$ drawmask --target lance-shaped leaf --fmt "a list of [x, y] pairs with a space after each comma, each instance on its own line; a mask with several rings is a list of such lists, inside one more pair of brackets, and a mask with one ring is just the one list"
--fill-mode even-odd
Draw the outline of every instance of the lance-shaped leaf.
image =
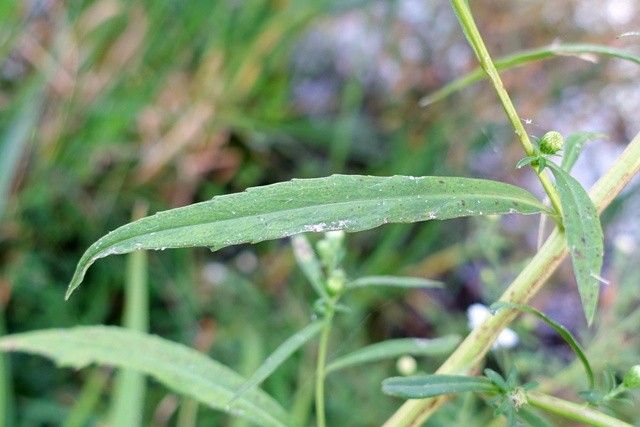
[[91, 326], [66, 329], [54, 329], [11, 335], [0, 338], [0, 349], [4, 351], [17, 351], [40, 355], [54, 360], [59, 366], [81, 368], [94, 364], [113, 366], [130, 369], [144, 373], [154, 378], [175, 392], [192, 398], [209, 407], [251, 420], [259, 425], [278, 426], [288, 426], [288, 415], [278, 403], [261, 390], [252, 390], [231, 405], [227, 403], [246, 380], [242, 376], [194, 349], [154, 336], [131, 330], [115, 327]]
[[67, 292], [67, 298], [81, 282], [87, 269], [96, 259], [113, 254], [121, 254], [140, 249], [161, 249], [197, 246], [208, 246], [213, 250], [232, 245], [280, 238], [304, 232], [321, 232], [333, 230], [352, 232], [370, 229], [386, 223], [404, 223], [478, 215], [517, 213], [530, 214], [549, 211], [533, 195], [518, 187], [494, 181], [447, 177], [414, 177], [402, 176], [384, 177], [335, 175], [330, 177], [299, 180], [252, 188], [242, 193], [219, 196], [209, 201], [158, 213], [121, 227], [95, 242], [82, 256]]
[[346, 289], [351, 289], [375, 286], [389, 287], [410, 288], [441, 287], [445, 284], [443, 282], [417, 277], [384, 276], [365, 276], [346, 283]]
[[562, 159], [561, 168], [568, 173], [570, 173], [581, 152], [582, 152], [586, 145], [587, 141], [600, 138], [607, 138], [607, 136], [603, 134], [592, 132], [576, 132], [568, 135], [565, 142], [564, 152]]
[[431, 356], [444, 355], [448, 354], [455, 349], [456, 345], [460, 342], [460, 337], [455, 335], [450, 335], [441, 338], [431, 339], [410, 338], [394, 339], [385, 341], [367, 346], [339, 358], [327, 365], [326, 369], [326, 373], [352, 366], [387, 359], [399, 357], [408, 354], [416, 356]]
[[578, 342], [568, 330], [562, 325], [548, 317], [539, 311], [528, 306], [520, 304], [516, 304], [505, 301], [499, 301], [494, 303], [490, 307], [490, 311], [494, 314], [503, 309], [518, 309], [534, 315], [541, 319], [554, 329], [569, 345], [574, 351], [584, 366], [587, 376], [588, 383], [590, 388], [593, 388], [595, 384], [594, 375], [589, 362], [584, 352]]
[[431, 375], [408, 377], [393, 377], [384, 380], [382, 384], [382, 391], [388, 394], [398, 396], [407, 399], [419, 399], [439, 396], [449, 394], [456, 394], [466, 392], [497, 392], [501, 390], [490, 379], [482, 377], [475, 377], [452, 375], [439, 375]]
[[256, 371], [237, 391], [229, 403], [232, 403], [249, 391], [254, 389], [281, 365], [285, 361], [289, 358], [289, 356], [316, 335], [319, 334], [325, 324], [323, 321], [315, 321], [290, 337], [274, 351]]
[[577, 181], [561, 168], [550, 161], [547, 165], [552, 171], [556, 179], [556, 185], [560, 198], [562, 209], [563, 224], [565, 229], [567, 242], [570, 252], [573, 266], [583, 307], [588, 324], [591, 324], [594, 318], [598, 300], [600, 283], [600, 274], [603, 261], [604, 243], [604, 238], [597, 210], [585, 190]]

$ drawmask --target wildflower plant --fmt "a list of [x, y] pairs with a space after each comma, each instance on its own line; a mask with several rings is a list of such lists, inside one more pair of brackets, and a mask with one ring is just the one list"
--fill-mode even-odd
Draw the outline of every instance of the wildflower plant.
[[[461, 177], [439, 177], [335, 175], [322, 178], [298, 179], [215, 197], [208, 201], [149, 215], [123, 226], [97, 240], [82, 256], [65, 295], [68, 300], [82, 283], [89, 267], [101, 258], [119, 253], [135, 256], [145, 250], [205, 246], [215, 251], [228, 246], [290, 237], [296, 261], [317, 298], [308, 324], [277, 347], [248, 379], [219, 362], [191, 348], [143, 332], [118, 327], [92, 326], [30, 332], [0, 338], [0, 348], [6, 351], [23, 351], [51, 358], [61, 366], [81, 368], [93, 363], [115, 366], [151, 376], [175, 392], [215, 409], [266, 426], [292, 426], [290, 410], [258, 386], [299, 349], [317, 339], [314, 385], [316, 426], [327, 425], [325, 379], [339, 369], [387, 359], [451, 353], [435, 374], [389, 378], [382, 383], [382, 391], [407, 400], [384, 425], [391, 426], [419, 426], [429, 419], [451, 395], [474, 392], [495, 408], [495, 416], [505, 416], [510, 424], [545, 425], [539, 411], [594, 425], [625, 426], [629, 424], [598, 410], [597, 406], [639, 386], [639, 367], [633, 365], [620, 384], [610, 378], [604, 392], [597, 390], [591, 366], [577, 342], [562, 326], [526, 305], [566, 256], [570, 254], [586, 322], [592, 325], [596, 320], [604, 251], [603, 236], [599, 215], [640, 169], [640, 133], [636, 137], [589, 193], [569, 174], [586, 141], [603, 135], [578, 131], [564, 138], [554, 130], [532, 143], [497, 71], [507, 65], [495, 63], [485, 46], [465, 0], [450, 1], [484, 74], [492, 84], [525, 156], [515, 167], [531, 166], [548, 198], [549, 206], [524, 189], [502, 182]], [[342, 304], [345, 295], [356, 290], [382, 286], [401, 288], [439, 287], [442, 283], [422, 278], [379, 276], [350, 278], [343, 267], [346, 235], [391, 223], [410, 223], [463, 217], [506, 214], [547, 215], [558, 225], [541, 248], [508, 287], [493, 310], [463, 341], [452, 335], [431, 340], [397, 339], [373, 344], [330, 361], [327, 356], [334, 319], [350, 308]], [[580, 395], [588, 405], [574, 403], [535, 390], [535, 383], [518, 384], [518, 372], [513, 366], [506, 378], [491, 369], [484, 370], [485, 376], [475, 375], [488, 352], [519, 310], [528, 311], [552, 326], [569, 344], [585, 367], [589, 389]], [[314, 247], [303, 233], [325, 233]], [[550, 158], [562, 150], [562, 161], [558, 165]]]

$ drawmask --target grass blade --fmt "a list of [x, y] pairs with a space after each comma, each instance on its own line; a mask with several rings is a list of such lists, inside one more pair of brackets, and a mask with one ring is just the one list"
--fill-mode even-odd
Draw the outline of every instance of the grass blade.
[[21, 104], [15, 114], [15, 116], [4, 131], [0, 141], [0, 219], [3, 217], [6, 205], [9, 198], [12, 183], [20, 164], [20, 160], [26, 147], [33, 135], [36, 124], [40, 117], [40, 111], [42, 107], [42, 97], [37, 93], [41, 85], [39, 81], [26, 88]]
[[246, 418], [260, 425], [273, 426], [288, 426], [288, 415], [278, 403], [261, 390], [252, 390], [232, 405], [227, 403], [245, 380], [235, 372], [194, 349], [154, 336], [118, 327], [90, 326], [64, 329], [54, 329], [11, 335], [0, 338], [0, 348], [4, 351], [17, 351], [40, 355], [52, 359], [60, 366], [80, 369], [91, 364], [106, 365], [136, 370], [154, 378], [175, 392], [195, 399], [206, 406]]
[[433, 356], [449, 354], [456, 346], [460, 341], [460, 336], [450, 335], [441, 338], [433, 339], [428, 339], [410, 338], [389, 340], [367, 346], [339, 358], [327, 365], [326, 372], [327, 373], [348, 367], [376, 361], [399, 357], [407, 354], [415, 356]]
[[317, 321], [310, 324], [289, 338], [274, 351], [257, 370], [250, 379], [239, 388], [232, 398], [229, 405], [257, 386], [280, 366], [289, 356], [321, 331], [324, 325], [323, 321]]
[[[125, 301], [123, 319], [123, 326], [136, 331], [147, 332], [148, 328], [149, 299], [148, 294], [148, 254], [144, 251], [137, 251], [127, 255], [126, 266]], [[136, 427], [143, 425], [144, 404], [146, 391], [146, 377], [140, 372], [129, 369], [122, 369], [117, 372], [114, 382], [110, 411], [109, 415], [110, 425]], [[146, 215], [148, 207], [144, 204], [139, 203], [135, 205], [133, 218], [138, 219]]]
[[381, 286], [405, 288], [443, 287], [443, 282], [423, 278], [415, 277], [383, 276], [365, 276], [349, 282], [347, 283], [346, 287], [350, 289], [373, 286]]
[[565, 171], [550, 161], [547, 165], [552, 171], [556, 179], [556, 184], [562, 207], [563, 224], [565, 228], [567, 242], [570, 252], [573, 266], [583, 307], [588, 324], [590, 325], [594, 318], [598, 300], [600, 281], [600, 274], [603, 261], [604, 243], [604, 238], [597, 210], [586, 192], [580, 184]]
[[[76, 401], [72, 409], [65, 418], [61, 427], [84, 427], [91, 424], [91, 419], [97, 411], [101, 404], [102, 397], [105, 391], [108, 386], [109, 376], [105, 369], [99, 368], [94, 368], [93, 371], [83, 383], [83, 388], [78, 394]], [[7, 427], [15, 424], [6, 424]]]
[[490, 380], [486, 378], [452, 375], [425, 375], [427, 376], [404, 377], [394, 377], [383, 380], [382, 389], [385, 393], [407, 399], [418, 399], [432, 397], [449, 394], [456, 394], [466, 392], [499, 392], [499, 388]]
[[[14, 418], [15, 399], [13, 391], [13, 378], [10, 358], [5, 354], [0, 354], [0, 426], [10, 426], [15, 423]], [[4, 335], [6, 331], [6, 313], [4, 303], [0, 301], [0, 336]]]
[[121, 227], [94, 243], [81, 258], [66, 294], [67, 299], [80, 284], [88, 268], [95, 260], [109, 255], [126, 253], [141, 249], [160, 249], [199, 246], [207, 246], [214, 250], [241, 243], [252, 243], [294, 235], [299, 233], [338, 230], [353, 232], [370, 229], [388, 223], [408, 223], [433, 219], [440, 220], [468, 216], [515, 213], [530, 214], [550, 211], [532, 195], [521, 188], [494, 181], [448, 177], [416, 177], [400, 176], [386, 177], [334, 175], [326, 178], [296, 180], [260, 187], [249, 188], [246, 192], [215, 197], [209, 201], [158, 213]]
[[[612, 57], [627, 60], [635, 63], [640, 64], [640, 57], [625, 51], [604, 46], [581, 44], [555, 44], [547, 46], [519, 52], [496, 60], [494, 64], [499, 71], [517, 67], [532, 62], [551, 58], [555, 56], [563, 56], [598, 55]], [[487, 76], [480, 67], [470, 73], [450, 83], [433, 93], [425, 97], [420, 100], [420, 105], [424, 107], [439, 101], [447, 97], [461, 89], [474, 83], [482, 80]]]
[[504, 301], [499, 301], [491, 305], [490, 310], [494, 313], [500, 310], [507, 309], [518, 309], [534, 315], [544, 321], [550, 326], [566, 341], [576, 354], [581, 361], [586, 372], [589, 388], [593, 388], [595, 384], [594, 375], [589, 362], [584, 352], [578, 342], [566, 328], [557, 322], [551, 319], [539, 311], [525, 305], [512, 303]]

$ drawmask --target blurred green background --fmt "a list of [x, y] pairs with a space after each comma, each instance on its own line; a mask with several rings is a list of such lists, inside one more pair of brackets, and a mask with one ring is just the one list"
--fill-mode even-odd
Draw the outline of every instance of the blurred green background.
[[[425, 109], [418, 106], [419, 99], [475, 68], [475, 61], [447, 2], [339, 0], [142, 1], [0, 0], [0, 304], [4, 333], [87, 324], [121, 324], [125, 257], [110, 257], [95, 263], [81, 289], [66, 303], [62, 297], [81, 253], [99, 237], [131, 220], [135, 206], [144, 206], [151, 213], [274, 182], [340, 173], [383, 175], [450, 175], [495, 179], [520, 185], [543, 197], [530, 172], [514, 169], [522, 154], [489, 85], [483, 81]], [[506, 217], [389, 226], [348, 237], [345, 267], [350, 277], [375, 274], [415, 275], [445, 281], [444, 291], [358, 291], [345, 301], [352, 311], [338, 317], [329, 357], [389, 338], [431, 337], [468, 331], [465, 311], [472, 302], [492, 303], [536, 249], [538, 217]], [[209, 251], [201, 248], [149, 253], [150, 331], [201, 350], [248, 376], [277, 345], [310, 321], [314, 296], [295, 264], [288, 240]], [[610, 140], [591, 143], [576, 167], [575, 175], [588, 189], [640, 128], [640, 66], [620, 60], [583, 56], [542, 61], [503, 73], [503, 78], [530, 133], [591, 131], [609, 134]], [[620, 373], [640, 360], [640, 296], [638, 254], [638, 181], [603, 216], [607, 247], [604, 274], [613, 283], [604, 289], [596, 327], [586, 330], [569, 262], [563, 266], [533, 304], [578, 334], [599, 371], [610, 362]], [[640, 37], [615, 38], [637, 28], [640, 7], [635, 1], [481, 1], [471, 4], [490, 51], [497, 57], [555, 42], [594, 43], [640, 53]], [[44, 359], [11, 353], [11, 369], [3, 387], [11, 391], [5, 426], [64, 426], [80, 395], [93, 383], [100, 390], [84, 425], [98, 425], [108, 406], [111, 374], [107, 369], [60, 370]], [[523, 377], [541, 382], [541, 390], [571, 399], [586, 386], [569, 348], [552, 332], [525, 315], [512, 326], [521, 337], [517, 348], [495, 352], [487, 363], [498, 370], [516, 363]], [[380, 380], [397, 373], [391, 361], [328, 377], [328, 425], [368, 426], [381, 424], [402, 402], [380, 394]], [[287, 408], [294, 407], [302, 424], [311, 424], [314, 343], [280, 368], [263, 386]], [[145, 426], [175, 426], [178, 398], [152, 382], [144, 409]], [[492, 410], [469, 397], [454, 399], [429, 425], [462, 425], [470, 419], [489, 425]], [[241, 423], [201, 408], [197, 425], [237, 425]], [[632, 422], [640, 422], [634, 408], [618, 407], [616, 413]], [[420, 359], [419, 370], [431, 373], [443, 360]]]

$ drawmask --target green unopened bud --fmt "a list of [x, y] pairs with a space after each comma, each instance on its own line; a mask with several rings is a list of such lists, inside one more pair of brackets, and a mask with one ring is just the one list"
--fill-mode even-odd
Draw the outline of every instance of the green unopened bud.
[[623, 379], [623, 385], [629, 389], [640, 388], [640, 365], [633, 365], [625, 375]]
[[331, 276], [327, 279], [327, 288], [328, 292], [332, 295], [336, 295], [341, 292], [344, 288], [344, 284], [346, 280], [346, 273], [341, 269], [337, 269], [332, 272]]
[[316, 244], [316, 248], [321, 260], [326, 264], [327, 260], [331, 259], [333, 253], [333, 249], [331, 243], [325, 239], [321, 239]]
[[412, 356], [406, 355], [399, 358], [396, 363], [396, 368], [401, 375], [406, 376], [415, 374], [417, 367], [417, 362]]
[[546, 154], [554, 154], [563, 148], [564, 140], [562, 136], [559, 132], [551, 131], [546, 133], [540, 141], [539, 145], [541, 153]]

